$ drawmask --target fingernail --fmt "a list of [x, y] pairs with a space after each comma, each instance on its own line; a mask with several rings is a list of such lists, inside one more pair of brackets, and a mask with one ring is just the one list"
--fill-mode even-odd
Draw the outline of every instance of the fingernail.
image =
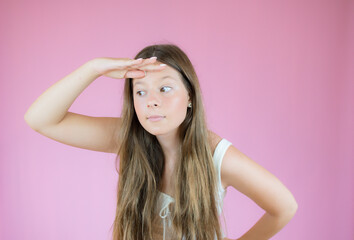
[[149, 58], [151, 59], [157, 59], [157, 57], [155, 56], [153, 57]]
[[166, 66], [166, 64], [160, 64], [160, 66]]
[[139, 59], [135, 59], [137, 60], [141, 60], [143, 58], [137, 58]]

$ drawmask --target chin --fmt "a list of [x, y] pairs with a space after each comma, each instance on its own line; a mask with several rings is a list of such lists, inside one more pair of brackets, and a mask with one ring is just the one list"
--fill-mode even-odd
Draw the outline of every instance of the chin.
[[146, 131], [155, 136], [167, 134], [165, 133], [168, 133], [168, 131], [166, 132], [167, 131], [157, 130], [145, 129]]
[[159, 127], [153, 128], [150, 127], [146, 128], [144, 127], [145, 130], [151, 134], [156, 136], [160, 135], [164, 135], [169, 134], [175, 131], [177, 129], [175, 128], [157, 128]]

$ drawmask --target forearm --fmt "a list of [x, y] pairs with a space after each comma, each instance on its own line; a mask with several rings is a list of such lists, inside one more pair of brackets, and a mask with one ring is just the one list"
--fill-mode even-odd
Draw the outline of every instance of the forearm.
[[256, 223], [252, 228], [239, 238], [236, 240], [266, 240], [272, 237], [273, 236], [283, 228], [291, 219], [294, 215], [295, 214], [291, 214], [280, 216], [274, 216], [266, 212]]
[[83, 91], [89, 85], [100, 76], [92, 69], [91, 60], [82, 65], [74, 71], [50, 87], [35, 100], [25, 114], [25, 119], [28, 125], [29, 125], [34, 129], [39, 129], [46, 126], [59, 123], [64, 117], [72, 104], [75, 100]]

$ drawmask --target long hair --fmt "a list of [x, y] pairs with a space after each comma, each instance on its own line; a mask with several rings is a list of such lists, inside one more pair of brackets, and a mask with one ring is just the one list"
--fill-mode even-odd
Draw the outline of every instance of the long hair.
[[[179, 158], [176, 162], [173, 178], [173, 195], [175, 201], [171, 207], [171, 216], [173, 229], [175, 233], [174, 238], [190, 240], [199, 239], [208, 240], [221, 239], [221, 231], [217, 208], [218, 201], [216, 200], [217, 188], [217, 180], [210, 143], [210, 136], [207, 126], [199, 81], [193, 66], [186, 54], [177, 46], [173, 44], [160, 44], [147, 46], [138, 53], [135, 58], [148, 58], [156, 56], [158, 61], [168, 65], [180, 73], [191, 100], [192, 108], [188, 108], [185, 119], [178, 128], [178, 134], [181, 144], [179, 150]], [[156, 137], [145, 130], [140, 123], [134, 110], [132, 82], [132, 78], [126, 78], [124, 86], [124, 99], [121, 117], [121, 128], [116, 138], [119, 145], [116, 161], [116, 167], [119, 161], [116, 215], [113, 225], [113, 240], [133, 240], [152, 239], [152, 224], [158, 196], [158, 190], [162, 183], [162, 175], [164, 167], [164, 155], [161, 147]]]

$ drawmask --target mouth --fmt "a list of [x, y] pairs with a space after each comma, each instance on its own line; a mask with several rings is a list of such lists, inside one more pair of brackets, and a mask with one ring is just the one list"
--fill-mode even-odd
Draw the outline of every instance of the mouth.
[[165, 118], [165, 116], [157, 115], [152, 115], [154, 116], [149, 116], [147, 119], [151, 121], [159, 121]]

